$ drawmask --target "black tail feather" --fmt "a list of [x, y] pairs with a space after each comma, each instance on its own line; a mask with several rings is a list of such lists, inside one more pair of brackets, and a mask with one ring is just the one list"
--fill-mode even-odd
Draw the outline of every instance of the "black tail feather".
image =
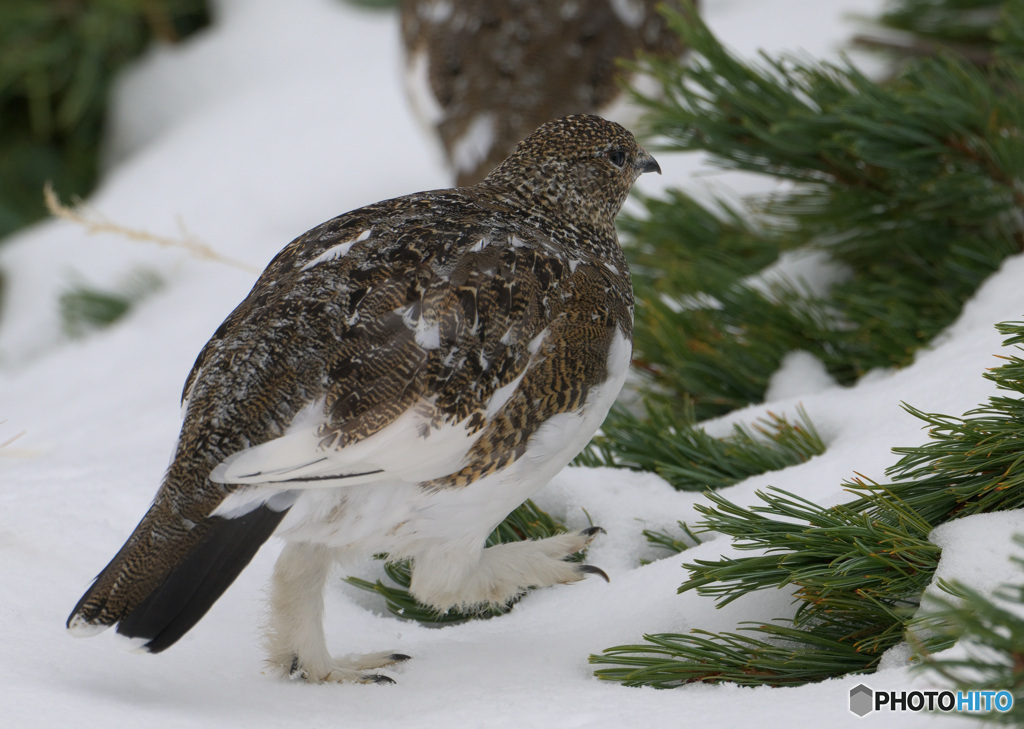
[[154, 653], [160, 652], [172, 645], [198, 622], [253, 558], [259, 548], [274, 531], [287, 512], [261, 506], [242, 516], [230, 519], [214, 517], [204, 526], [208, 528], [202, 539], [173, 570], [164, 582], [138, 605], [119, 620], [117, 632], [128, 637], [146, 639], [145, 648]]

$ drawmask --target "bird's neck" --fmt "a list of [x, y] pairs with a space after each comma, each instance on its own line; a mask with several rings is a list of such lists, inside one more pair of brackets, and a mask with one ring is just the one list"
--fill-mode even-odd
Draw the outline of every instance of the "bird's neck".
[[571, 199], [562, 194], [512, 185], [490, 183], [486, 180], [466, 190], [471, 192], [478, 205], [492, 209], [499, 209], [526, 225], [540, 232], [568, 250], [582, 257], [588, 257], [596, 253], [607, 259], [618, 258], [622, 256], [618, 243], [613, 217], [593, 208], [587, 201]]

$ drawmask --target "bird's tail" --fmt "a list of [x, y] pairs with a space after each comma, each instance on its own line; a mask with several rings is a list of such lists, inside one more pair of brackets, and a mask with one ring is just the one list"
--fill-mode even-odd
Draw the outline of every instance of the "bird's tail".
[[68, 630], [75, 635], [92, 635], [116, 624], [118, 633], [140, 641], [145, 650], [156, 653], [166, 649], [192, 628], [234, 580], [278, 525], [287, 511], [262, 505], [236, 518], [207, 517], [193, 523], [158, 498], [123, 547], [98, 576], [75, 607], [67, 621]]

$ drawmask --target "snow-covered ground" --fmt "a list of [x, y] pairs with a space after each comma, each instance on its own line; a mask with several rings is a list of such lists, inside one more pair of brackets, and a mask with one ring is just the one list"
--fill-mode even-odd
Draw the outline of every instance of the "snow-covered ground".
[[[334, 581], [328, 599], [328, 642], [339, 653], [395, 649], [415, 657], [394, 672], [395, 686], [300, 685], [263, 675], [258, 637], [264, 585], [280, 544], [269, 542], [232, 588], [178, 645], [157, 657], [128, 653], [111, 634], [80, 641], [66, 636], [63, 621], [91, 578], [119, 548], [154, 494], [179, 428], [179, 389], [200, 347], [253, 283], [254, 274], [115, 236], [89, 237], [72, 224], [49, 222], [22, 233], [0, 250], [7, 288], [0, 339], [0, 443], [24, 430], [24, 436], [0, 452], [0, 609], [6, 629], [0, 640], [0, 720], [5, 726], [308, 727], [667, 727], [918, 726], [950, 720], [910, 714], [873, 714], [862, 720], [847, 712], [847, 691], [861, 681], [878, 690], [926, 686], [895, 652], [878, 674], [787, 689], [692, 686], [672, 691], [626, 688], [594, 679], [586, 656], [615, 644], [638, 642], [644, 632], [733, 629], [740, 621], [769, 619], [792, 611], [786, 591], [758, 593], [721, 610], [693, 593], [677, 595], [684, 561], [732, 553], [726, 539], [712, 540], [678, 557], [657, 560], [639, 532], [693, 519], [697, 495], [676, 493], [656, 476], [616, 470], [567, 469], [537, 499], [572, 526], [587, 523], [582, 508], [609, 532], [592, 546], [589, 559], [612, 577], [532, 593], [506, 617], [453, 627], [429, 628], [383, 614], [379, 600]], [[408, 111], [401, 88], [396, 16], [361, 12], [337, 0], [218, 0], [215, 26], [178, 47], [156, 49], [126, 73], [117, 91], [107, 177], [88, 204], [121, 224], [176, 235], [178, 221], [222, 253], [261, 268], [291, 238], [327, 218], [381, 198], [448, 185], [439, 157]], [[751, 503], [756, 489], [773, 484], [827, 505], [847, 499], [839, 485], [856, 471], [877, 480], [894, 460], [890, 447], [924, 442], [921, 423], [899, 409], [901, 400], [927, 411], [960, 415], [995, 391], [981, 375], [1002, 347], [993, 324], [1024, 314], [1024, 258], [1017, 256], [983, 286], [954, 325], [902, 372], [873, 372], [852, 390], [832, 386], [806, 357], [791, 357], [772, 385], [770, 409], [792, 415], [801, 402], [829, 445], [826, 454], [803, 465], [748, 480], [723, 492], [736, 502]], [[881, 0], [704, 0], [705, 18], [726, 43], [744, 55], [789, 50], [833, 59], [854, 29], [845, 14], [876, 12]], [[1024, 515], [1013, 513], [973, 517], [942, 528], [942, 575], [985, 588], [1018, 577], [1007, 562], [1011, 535], [1024, 531]], [[77, 281], [114, 289], [140, 267], [158, 272], [167, 284], [116, 326], [76, 342], [60, 336], [57, 294]], [[726, 175], [697, 175], [697, 158], [661, 154], [664, 178], [640, 182], [648, 193], [668, 184], [747, 191], [764, 182]], [[731, 421], [752, 421], [768, 407], [760, 405], [708, 426], [716, 433]]]

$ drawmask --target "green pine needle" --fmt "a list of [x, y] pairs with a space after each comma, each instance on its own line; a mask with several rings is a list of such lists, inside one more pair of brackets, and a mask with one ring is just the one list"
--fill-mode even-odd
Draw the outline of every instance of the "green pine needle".
[[904, 49], [903, 55], [918, 55], [943, 49], [963, 55], [980, 62], [990, 61], [993, 43], [992, 31], [1007, 0], [900, 0], [889, 4], [890, 8], [879, 17], [878, 24], [884, 27], [910, 34], [918, 41], [918, 45], [893, 46], [892, 50]]
[[826, 450], [823, 441], [804, 411], [798, 408], [798, 420], [793, 424], [783, 416], [771, 414], [749, 427], [736, 425], [731, 435], [724, 438], [714, 438], [695, 425], [693, 410], [685, 407], [678, 411], [669, 403], [650, 403], [646, 404], [647, 417], [643, 419], [620, 407], [615, 407], [602, 427], [602, 434], [593, 440], [580, 464], [594, 466], [616, 466], [656, 472], [679, 490], [717, 489], [737, 483], [752, 475], [777, 470], [806, 461]]
[[114, 291], [103, 290], [86, 284], [77, 284], [60, 295], [59, 306], [63, 329], [68, 336], [77, 338], [85, 335], [91, 331], [108, 327], [126, 315], [135, 304], [162, 288], [164, 281], [156, 274], [147, 270], [139, 270], [134, 272], [118, 290]]
[[711, 683], [730, 682], [746, 685], [797, 685], [818, 679], [823, 673], [841, 667], [842, 673], [856, 673], [868, 670], [862, 655], [847, 643], [836, 641], [825, 635], [797, 630], [783, 625], [753, 625], [744, 629], [756, 632], [761, 638], [739, 633], [712, 633], [697, 629], [686, 635], [672, 634], [644, 635], [645, 645], [623, 646], [607, 649], [601, 656], [590, 656], [591, 663], [614, 667], [596, 669], [595, 674], [598, 678], [620, 682], [628, 686], [651, 686], [665, 689], [693, 682]]
[[672, 554], [678, 554], [700, 543], [700, 539], [685, 523], [680, 521], [676, 523], [682, 535], [674, 534], [668, 531], [644, 529], [642, 533], [648, 543]]

